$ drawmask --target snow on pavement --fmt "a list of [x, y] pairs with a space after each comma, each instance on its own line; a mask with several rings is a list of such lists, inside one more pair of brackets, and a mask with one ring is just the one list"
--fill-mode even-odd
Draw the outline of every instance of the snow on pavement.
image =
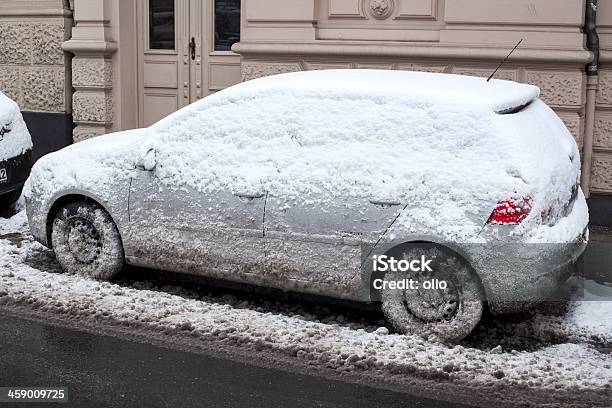
[[157, 290], [127, 287], [115, 283], [103, 282], [57, 273], [56, 267], [32, 267], [31, 259], [52, 258], [49, 251], [29, 237], [24, 211], [10, 219], [0, 221], [0, 304], [28, 305], [41, 311], [75, 316], [112, 318], [121, 324], [147, 326], [156, 330], [181, 334], [210, 342], [217, 341], [255, 350], [265, 350], [339, 372], [377, 371], [420, 378], [449, 381], [474, 387], [510, 386], [531, 389], [578, 392], [593, 391], [603, 396], [612, 394], [612, 355], [600, 352], [591, 342], [594, 338], [608, 348], [612, 339], [611, 314], [612, 302], [573, 302], [563, 316], [539, 315], [529, 321], [518, 324], [525, 330], [563, 333], [571, 342], [543, 346], [532, 351], [505, 350], [500, 347], [489, 350], [460, 345], [452, 347], [428, 342], [420, 338], [391, 333], [384, 327], [343, 324], [342, 319], [321, 321], [307, 314], [290, 314], [253, 307], [239, 301], [219, 302], [206, 296], [192, 297]]

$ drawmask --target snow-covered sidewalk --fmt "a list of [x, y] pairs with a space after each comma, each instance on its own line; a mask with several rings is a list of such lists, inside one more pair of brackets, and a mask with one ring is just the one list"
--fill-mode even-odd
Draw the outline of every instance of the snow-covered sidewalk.
[[133, 324], [209, 342], [221, 342], [260, 352], [274, 353], [337, 373], [375, 372], [448, 382], [457, 385], [495, 389], [502, 387], [515, 387], [523, 392], [532, 389], [573, 394], [585, 392], [601, 396], [603, 402], [612, 398], [612, 355], [602, 351], [612, 345], [612, 301], [570, 302], [563, 313], [535, 313], [528, 319], [517, 324], [504, 323], [486, 330], [480, 335], [493, 345], [497, 336], [500, 344], [514, 344], [507, 336], [534, 336], [543, 346], [514, 350], [503, 347], [471, 347], [469, 343], [452, 347], [430, 343], [420, 338], [390, 333], [386, 327], [378, 327], [378, 322], [367, 324], [349, 324], [342, 318], [321, 319], [307, 312], [287, 314], [259, 307], [250, 300], [242, 300], [231, 297], [222, 300], [206, 295], [186, 296], [175, 290], [167, 290], [151, 285], [147, 288], [91, 280], [59, 273], [51, 252], [37, 243], [29, 236], [25, 213], [21, 212], [9, 220], [0, 220], [0, 305], [22, 305], [53, 314], [111, 319], [123, 325]]

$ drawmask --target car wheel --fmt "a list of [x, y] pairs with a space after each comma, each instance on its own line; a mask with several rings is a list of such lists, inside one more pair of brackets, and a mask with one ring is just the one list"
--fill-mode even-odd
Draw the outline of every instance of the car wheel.
[[[381, 294], [383, 311], [389, 322], [401, 333], [418, 335], [431, 340], [447, 343], [455, 343], [467, 336], [479, 322], [482, 314], [484, 294], [479, 280], [466, 262], [455, 254], [435, 245], [426, 244], [422, 245], [402, 246], [390, 254], [395, 258], [408, 260], [421, 259], [432, 259], [432, 271], [388, 272], [385, 276], [385, 281], [408, 279], [413, 279], [419, 286], [415, 289], [383, 289]], [[447, 284], [445, 289], [436, 288], [442, 280]], [[425, 282], [430, 282], [432, 287], [424, 288]]]
[[12, 210], [19, 199], [23, 190], [20, 187], [20, 189], [10, 192], [0, 196], [0, 211], [4, 212], [7, 211]]
[[60, 264], [65, 272], [102, 280], [111, 279], [121, 271], [124, 265], [124, 253], [122, 241], [117, 227], [109, 214], [100, 206], [92, 202], [79, 201], [70, 203], [60, 208], [53, 221], [51, 238], [53, 249]]

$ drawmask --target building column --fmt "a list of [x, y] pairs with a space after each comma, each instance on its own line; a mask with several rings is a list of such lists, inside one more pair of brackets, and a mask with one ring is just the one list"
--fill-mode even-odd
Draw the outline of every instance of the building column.
[[72, 61], [72, 83], [74, 90], [72, 105], [73, 109], [73, 117], [76, 127], [73, 132], [73, 140], [76, 142], [109, 132], [112, 127], [114, 118], [113, 87], [113, 72], [112, 55], [117, 49], [117, 44], [110, 40], [110, 19], [111, 5], [109, 0], [74, 0], [74, 18], [75, 26], [72, 32], [72, 38], [64, 43], [62, 47], [65, 51], [70, 52], [75, 55]]

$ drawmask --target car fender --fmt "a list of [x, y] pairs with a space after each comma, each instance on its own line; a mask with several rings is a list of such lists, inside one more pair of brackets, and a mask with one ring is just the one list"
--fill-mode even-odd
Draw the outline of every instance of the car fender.
[[81, 197], [92, 200], [99, 204], [103, 209], [109, 213], [116, 225], [122, 238], [127, 235], [128, 219], [128, 204], [129, 184], [125, 186], [125, 194], [117, 194], [112, 200], [105, 198], [101, 195], [95, 193], [90, 190], [82, 189], [65, 189], [54, 193], [49, 200], [47, 200], [39, 211], [41, 221], [44, 221], [45, 241], [47, 241], [42, 243], [49, 247], [49, 232], [48, 228], [49, 224], [53, 220], [50, 220], [51, 212], [55, 211], [55, 207], [67, 197]]

